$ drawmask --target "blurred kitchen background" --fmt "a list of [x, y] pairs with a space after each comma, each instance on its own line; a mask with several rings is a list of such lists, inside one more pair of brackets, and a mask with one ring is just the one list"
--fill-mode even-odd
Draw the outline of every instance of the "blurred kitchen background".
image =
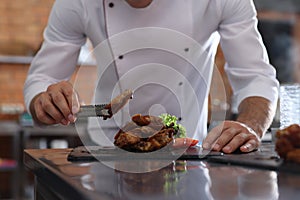
[[[24, 108], [23, 97], [23, 86], [30, 63], [33, 57], [39, 49], [43, 39], [43, 30], [47, 23], [48, 16], [54, 0], [1, 0], [0, 7], [0, 199], [33, 199], [33, 176], [27, 173], [22, 164], [22, 152], [24, 148], [62, 148], [79, 146], [81, 142], [74, 126], [65, 127], [59, 126], [45, 129], [32, 127], [32, 120]], [[269, 54], [271, 62], [277, 70], [280, 84], [295, 83], [300, 83], [300, 63], [299, 59], [300, 27], [300, 0], [254, 0], [258, 11], [259, 27]], [[235, 112], [234, 99], [231, 94], [231, 89], [223, 69], [224, 63], [223, 52], [219, 49], [216, 59], [216, 64], [223, 78], [212, 91], [215, 95], [211, 98], [209, 107], [211, 115], [215, 116], [226, 111], [226, 119], [234, 118]], [[78, 66], [83, 65], [77, 79], [79, 84], [77, 89], [81, 97], [86, 103], [90, 103], [92, 90], [96, 76], [96, 69], [93, 60], [84, 60], [90, 49], [88, 42], [83, 48], [79, 59]], [[218, 90], [222, 90], [225, 84], [226, 98], [218, 96]], [[278, 127], [279, 119], [278, 112], [271, 126]], [[218, 121], [218, 116], [213, 118]]]

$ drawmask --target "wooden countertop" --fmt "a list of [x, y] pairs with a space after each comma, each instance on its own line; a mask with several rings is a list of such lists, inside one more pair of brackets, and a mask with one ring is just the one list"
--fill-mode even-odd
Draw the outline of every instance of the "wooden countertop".
[[24, 153], [24, 160], [26, 167], [36, 176], [36, 199], [79, 199], [83, 200], [98, 199], [193, 199], [297, 199], [300, 195], [300, 174], [291, 173], [280, 171], [265, 170], [256, 168], [245, 167], [214, 163], [203, 160], [192, 160], [188, 161], [180, 160], [169, 163], [164, 167], [154, 171], [142, 173], [131, 173], [116, 169], [111, 166], [130, 166], [135, 167], [138, 165], [146, 169], [150, 166], [158, 165], [164, 161], [147, 160], [135, 162], [136, 161], [119, 161], [107, 163], [97, 162], [71, 162], [66, 159], [71, 149], [51, 149], [35, 150], [27, 149]]

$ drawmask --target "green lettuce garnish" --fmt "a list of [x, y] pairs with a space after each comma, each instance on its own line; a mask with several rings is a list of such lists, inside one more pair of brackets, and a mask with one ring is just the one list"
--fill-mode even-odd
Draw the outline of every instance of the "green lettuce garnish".
[[173, 124], [174, 129], [177, 131], [177, 135], [176, 133], [175, 138], [185, 138], [186, 136], [186, 131], [185, 127], [178, 123], [178, 118], [176, 116], [165, 113], [162, 114], [158, 116], [163, 120], [163, 123], [167, 126], [169, 126]]

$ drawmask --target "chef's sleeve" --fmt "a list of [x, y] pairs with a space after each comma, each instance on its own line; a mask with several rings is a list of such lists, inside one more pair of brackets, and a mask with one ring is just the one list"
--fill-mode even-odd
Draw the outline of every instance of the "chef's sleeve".
[[87, 41], [84, 34], [84, 28], [82, 15], [80, 12], [80, 1], [65, 0], [63, 1], [55, 1], [49, 17], [48, 23], [43, 35], [44, 39], [43, 44], [31, 63], [24, 86], [24, 93], [25, 105], [28, 112], [31, 100], [38, 94], [46, 90], [48, 86], [63, 80], [68, 80], [75, 70], [81, 46]]
[[257, 28], [257, 23], [258, 23], [256, 10], [252, 0], [230, 0], [228, 1], [223, 1], [222, 10], [222, 18], [218, 30], [221, 37], [221, 46], [227, 63], [225, 67], [226, 72], [233, 90], [237, 105], [244, 99], [251, 96], [258, 96], [263, 97], [271, 101], [276, 107], [278, 98], [278, 90], [279, 84], [276, 78], [276, 72], [274, 67], [270, 64], [266, 49]]

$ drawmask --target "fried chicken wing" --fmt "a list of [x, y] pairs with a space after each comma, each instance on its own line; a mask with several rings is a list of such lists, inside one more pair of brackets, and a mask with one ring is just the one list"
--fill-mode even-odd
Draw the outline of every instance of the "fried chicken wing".
[[275, 145], [275, 149], [277, 152], [279, 156], [288, 161], [290, 161], [300, 163], [300, 126], [297, 124], [293, 124], [289, 126], [276, 132], [276, 136], [277, 140]]
[[154, 151], [160, 149], [168, 144], [173, 141], [176, 130], [172, 127], [166, 127], [163, 123], [162, 119], [158, 117], [146, 115], [144, 116], [138, 114], [133, 116], [132, 117], [132, 121], [128, 123], [122, 128], [119, 131], [116, 135], [115, 138], [114, 144], [119, 147], [126, 150], [136, 152], [149, 152]]

